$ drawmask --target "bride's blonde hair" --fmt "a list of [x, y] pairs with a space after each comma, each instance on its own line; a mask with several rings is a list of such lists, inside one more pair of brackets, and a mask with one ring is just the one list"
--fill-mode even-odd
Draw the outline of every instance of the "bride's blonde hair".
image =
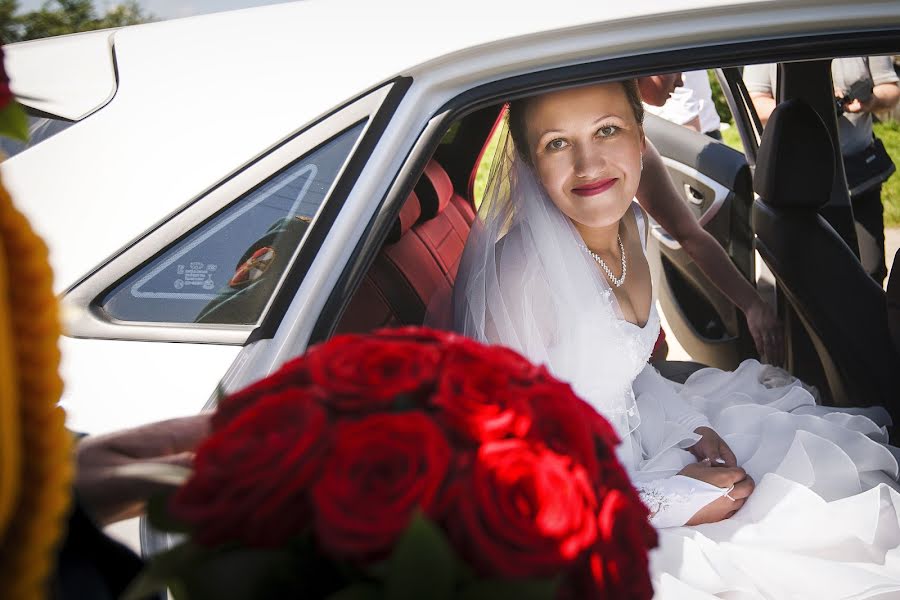
[[[511, 101], [508, 106], [507, 118], [510, 135], [514, 146], [519, 156], [526, 164], [531, 165], [532, 161], [528, 148], [525, 119], [524, 117], [528, 103], [535, 97], [530, 96]], [[642, 126], [644, 119], [644, 109], [636, 79], [628, 79], [619, 82], [624, 89], [628, 101], [638, 124]]]

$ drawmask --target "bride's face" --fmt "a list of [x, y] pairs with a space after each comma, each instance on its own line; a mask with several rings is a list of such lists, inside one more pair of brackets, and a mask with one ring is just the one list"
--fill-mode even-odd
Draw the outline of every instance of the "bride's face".
[[529, 101], [523, 114], [526, 127], [526, 136], [533, 165], [550, 198], [565, 215], [578, 224], [588, 227], [607, 227], [616, 223], [628, 210], [639, 184], [644, 136], [624, 89], [618, 82], [570, 89], [546, 94]]

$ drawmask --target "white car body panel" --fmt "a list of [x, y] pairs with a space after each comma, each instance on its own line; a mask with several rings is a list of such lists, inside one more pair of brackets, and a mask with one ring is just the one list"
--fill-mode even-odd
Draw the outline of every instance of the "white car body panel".
[[149, 342], [77, 339], [63, 337], [60, 344], [63, 357], [61, 371], [65, 386], [61, 404], [67, 410], [67, 426], [74, 431], [95, 434], [103, 433], [161, 420], [198, 413], [214, 393], [220, 376], [225, 373], [240, 351], [238, 346], [191, 344], [165, 344]]

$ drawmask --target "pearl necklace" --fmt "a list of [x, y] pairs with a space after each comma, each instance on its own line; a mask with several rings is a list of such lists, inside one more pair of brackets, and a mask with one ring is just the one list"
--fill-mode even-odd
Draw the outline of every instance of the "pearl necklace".
[[584, 250], [596, 261], [606, 274], [612, 284], [616, 287], [620, 287], [625, 281], [627, 270], [626, 256], [623, 243], [620, 235], [617, 234], [617, 239], [621, 254], [621, 277], [616, 278], [612, 271], [601, 257], [582, 244], [578, 245]]

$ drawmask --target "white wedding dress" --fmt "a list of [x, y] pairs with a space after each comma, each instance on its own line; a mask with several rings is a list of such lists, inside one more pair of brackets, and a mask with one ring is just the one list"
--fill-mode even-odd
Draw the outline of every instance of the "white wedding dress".
[[[586, 251], [574, 226], [553, 204], [531, 170], [517, 156], [508, 138], [495, 160], [485, 197], [465, 248], [455, 284], [451, 308], [454, 329], [477, 340], [510, 346], [563, 380], [610, 421], [623, 440], [617, 452], [648, 507], [660, 534], [660, 546], [651, 553], [651, 573], [657, 599], [900, 599], [900, 495], [897, 491], [898, 463], [886, 441], [887, 412], [882, 409], [839, 410], [817, 405], [807, 388], [781, 370], [748, 359], [732, 373], [709, 368], [694, 373], [683, 385], [666, 380], [647, 362], [660, 328], [654, 302], [643, 328], [625, 320], [605, 277]], [[697, 459], [687, 449], [700, 438], [693, 430], [706, 424], [720, 433], [757, 487], [735, 516], [717, 523], [688, 527], [683, 525], [696, 511], [730, 491], [676, 473]], [[633, 202], [633, 211], [621, 221], [627, 235], [647, 243], [643, 211]]]
[[[837, 410], [817, 405], [808, 389], [782, 371], [747, 359], [733, 373], [709, 368], [696, 372], [682, 385], [664, 379], [647, 363], [659, 329], [659, 318], [654, 304], [644, 328], [622, 321], [623, 328], [633, 334], [621, 367], [636, 373], [632, 387], [641, 421], [622, 448], [634, 456], [623, 460], [632, 467], [633, 478], [660, 529], [660, 545], [651, 555], [651, 568], [656, 598], [756, 598], [777, 599], [800, 598], [900, 598], [900, 493], [896, 492], [897, 460], [882, 442], [887, 442], [885, 429], [875, 422], [888, 419], [884, 409]], [[717, 431], [734, 451], [738, 462], [757, 483], [755, 491], [734, 517], [718, 523], [687, 527], [678, 526], [709, 501], [725, 491], [674, 473], [697, 459], [683, 448], [698, 439], [692, 429], [707, 424]]]

